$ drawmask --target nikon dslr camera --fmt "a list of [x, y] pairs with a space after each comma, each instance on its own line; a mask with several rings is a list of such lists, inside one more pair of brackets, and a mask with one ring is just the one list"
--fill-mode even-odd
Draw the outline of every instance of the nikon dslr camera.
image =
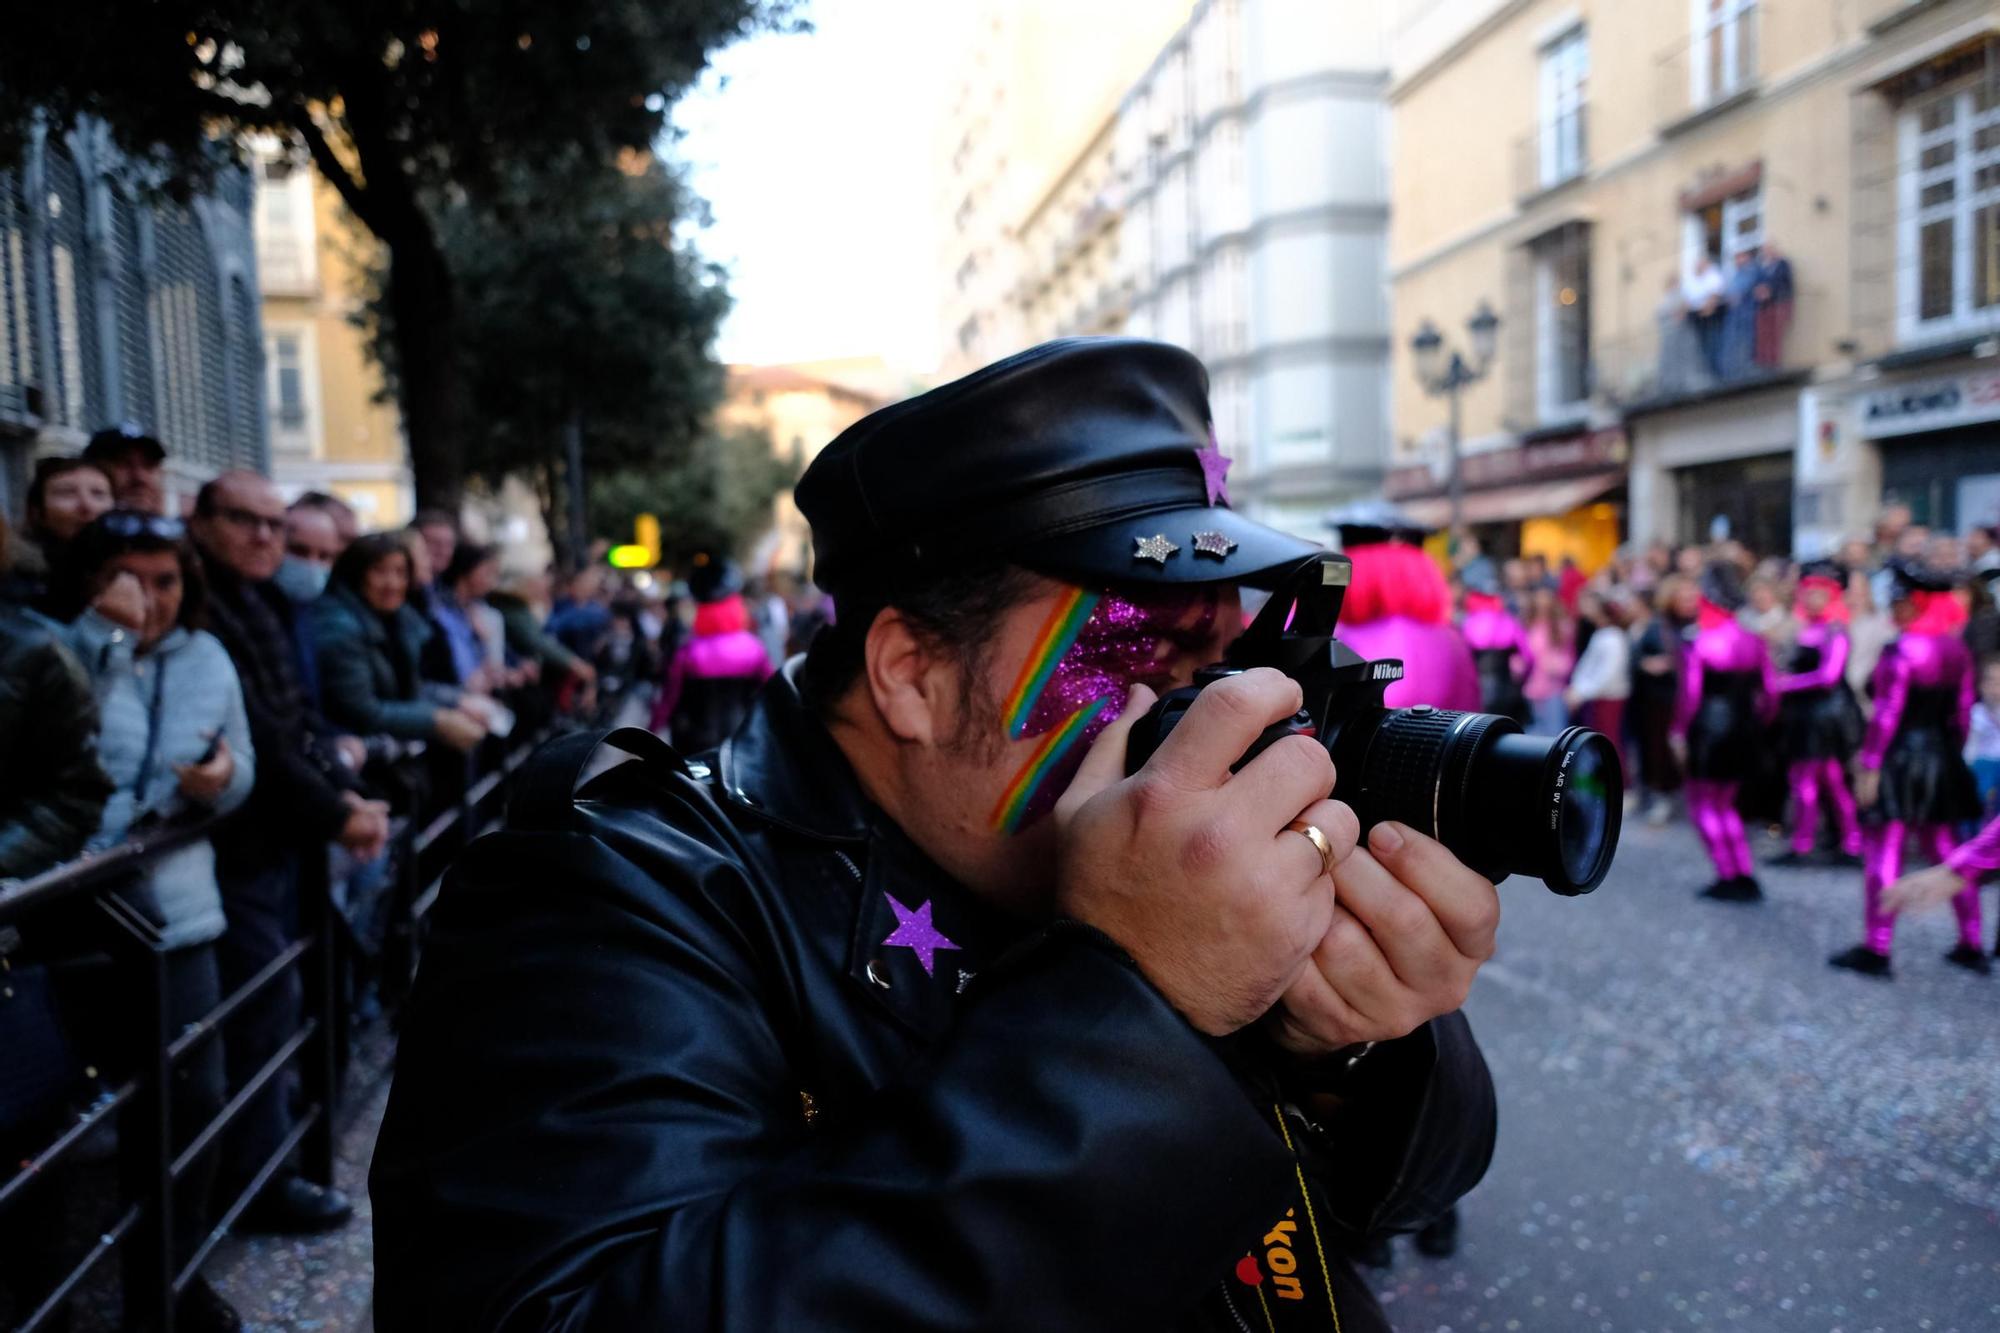
[[1496, 882], [1514, 873], [1540, 877], [1556, 894], [1579, 895], [1597, 888], [1610, 868], [1621, 827], [1623, 784], [1618, 754], [1606, 736], [1574, 726], [1552, 740], [1526, 736], [1514, 720], [1493, 714], [1385, 705], [1385, 690], [1404, 675], [1400, 660], [1366, 661], [1333, 636], [1353, 567], [1345, 556], [1325, 552], [1304, 562], [1286, 579], [1221, 662], [1198, 671], [1195, 685], [1166, 693], [1131, 729], [1126, 771], [1135, 772], [1167, 736], [1205, 685], [1258, 666], [1279, 669], [1302, 685], [1305, 706], [1292, 718], [1267, 729], [1236, 767], [1284, 735], [1311, 735], [1329, 750], [1337, 771], [1333, 796], [1353, 807], [1364, 835], [1377, 822], [1396, 820], [1444, 843], [1461, 861]]

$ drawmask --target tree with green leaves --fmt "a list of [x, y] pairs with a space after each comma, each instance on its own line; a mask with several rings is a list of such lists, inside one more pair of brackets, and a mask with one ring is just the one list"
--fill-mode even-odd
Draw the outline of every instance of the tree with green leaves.
[[[723, 273], [677, 236], [681, 226], [702, 216], [701, 204], [657, 157], [633, 152], [614, 165], [576, 152], [541, 170], [510, 168], [481, 199], [462, 198], [437, 210], [438, 243], [460, 293], [457, 356], [467, 395], [464, 414], [466, 472], [496, 487], [508, 474], [526, 478], [540, 492], [552, 534], [564, 533], [562, 500], [573, 496], [564, 432], [579, 429], [589, 490], [601, 475], [638, 468], [663, 474], [686, 464], [703, 435], [724, 383], [709, 348], [729, 304]], [[393, 267], [377, 265], [361, 318], [391, 387], [405, 375]]]
[[660, 519], [663, 562], [672, 568], [686, 569], [692, 556], [703, 551], [742, 556], [753, 539], [770, 527], [773, 501], [799, 479], [798, 462], [777, 456], [767, 433], [750, 428], [703, 435], [684, 456], [665, 467], [633, 468], [591, 474], [589, 489], [589, 521], [593, 533], [629, 534], [638, 515], [650, 512]]
[[645, 150], [662, 135], [669, 106], [697, 77], [712, 51], [759, 25], [790, 21], [792, 0], [184, 0], [68, 0], [10, 7], [0, 51], [0, 166], [17, 158], [39, 118], [60, 128], [83, 114], [105, 121], [119, 147], [180, 194], [202, 188], [215, 170], [218, 143], [238, 148], [250, 132], [275, 132], [307, 153], [356, 217], [386, 248], [401, 407], [419, 504], [455, 506], [467, 471], [467, 389], [457, 351], [462, 323], [459, 286], [447, 260], [436, 215], [442, 201], [483, 198], [501, 190], [514, 169], [536, 170], [577, 157], [602, 163], [625, 150]]

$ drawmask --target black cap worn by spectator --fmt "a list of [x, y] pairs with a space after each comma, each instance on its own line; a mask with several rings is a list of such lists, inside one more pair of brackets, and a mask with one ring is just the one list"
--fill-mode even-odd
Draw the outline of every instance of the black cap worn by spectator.
[[149, 464], [158, 465], [164, 461], [167, 452], [163, 444], [134, 422], [124, 422], [117, 425], [100, 429], [91, 436], [82, 454], [83, 459], [90, 462], [108, 462], [122, 457], [131, 452], [139, 452], [145, 456]]
[[1322, 548], [1251, 521], [1227, 507], [1226, 468], [1210, 425], [1206, 371], [1192, 354], [1171, 345], [1125, 338], [1073, 338], [1042, 344], [914, 398], [874, 412], [839, 434], [813, 462], [796, 487], [796, 501], [813, 529], [817, 583], [835, 595], [885, 573], [924, 563], [942, 570], [999, 559], [1089, 585], [1268, 582]]
[[1951, 591], [1956, 584], [1952, 573], [1929, 566], [1919, 561], [1894, 556], [1884, 565], [1888, 572], [1892, 600], [1906, 600], [1914, 593], [1938, 593]]
[[1337, 534], [1343, 547], [1379, 544], [1393, 539], [1413, 544], [1421, 544], [1426, 529], [1402, 511], [1384, 499], [1363, 499], [1336, 508], [1326, 513], [1323, 522]]

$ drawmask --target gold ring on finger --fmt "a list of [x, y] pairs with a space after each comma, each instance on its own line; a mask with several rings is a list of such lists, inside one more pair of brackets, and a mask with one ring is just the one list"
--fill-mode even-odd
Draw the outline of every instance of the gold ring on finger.
[[1322, 831], [1316, 826], [1303, 820], [1295, 820], [1286, 825], [1286, 830], [1300, 833], [1312, 843], [1321, 858], [1321, 874], [1330, 877], [1335, 861], [1334, 851], [1330, 842]]

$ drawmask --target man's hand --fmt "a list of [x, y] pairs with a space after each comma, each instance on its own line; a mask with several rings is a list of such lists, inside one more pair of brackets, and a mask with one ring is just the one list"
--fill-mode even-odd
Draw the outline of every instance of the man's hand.
[[389, 806], [384, 802], [364, 799], [354, 792], [343, 792], [342, 796], [349, 809], [347, 818], [336, 840], [360, 861], [372, 861], [380, 855], [389, 836]]
[[1965, 881], [1960, 874], [1944, 865], [1937, 865], [1902, 877], [1886, 889], [1883, 899], [1883, 909], [1893, 914], [1944, 903], [1965, 889]]
[[1128, 729], [1154, 702], [1151, 691], [1135, 686], [1118, 721], [1099, 736], [1055, 812], [1060, 838], [1057, 903], [1060, 913], [1096, 927], [1117, 942], [1192, 1026], [1213, 1036], [1232, 1032], [1260, 1018], [1298, 977], [1334, 917], [1334, 892], [1312, 840], [1286, 827], [1295, 817], [1317, 826], [1333, 845], [1336, 860], [1349, 855], [1358, 834], [1357, 820], [1347, 806], [1327, 799], [1335, 775], [1325, 748], [1306, 736], [1281, 739], [1236, 773], [1229, 772], [1267, 727], [1292, 715], [1303, 702], [1298, 685], [1275, 670], [1258, 669], [1211, 684], [1138, 774], [1123, 777]]
[[1478, 968], [1492, 955], [1500, 909], [1495, 885], [1458, 861], [1443, 845], [1393, 821], [1374, 827], [1366, 850], [1358, 849], [1337, 865], [1333, 876], [1339, 898], [1331, 925], [1306, 968], [1285, 994], [1272, 1016], [1271, 1035], [1283, 1049], [1303, 1057], [1322, 1055], [1356, 1043], [1402, 1037], [1435, 1017], [1461, 1008]]
[[213, 805], [227, 787], [234, 771], [234, 760], [226, 739], [217, 737], [215, 752], [206, 762], [174, 765], [180, 794], [200, 804]]

